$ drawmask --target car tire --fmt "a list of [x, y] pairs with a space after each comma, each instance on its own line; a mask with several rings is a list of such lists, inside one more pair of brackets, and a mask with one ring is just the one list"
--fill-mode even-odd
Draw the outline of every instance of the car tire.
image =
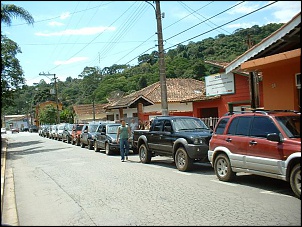
[[141, 162], [147, 164], [151, 162], [151, 153], [147, 148], [145, 144], [141, 144], [139, 148], [139, 157]]
[[97, 152], [101, 150], [97, 147], [97, 141], [94, 141], [94, 151]]
[[296, 164], [293, 168], [290, 174], [290, 185], [296, 197], [298, 197], [300, 200], [301, 192], [301, 173], [300, 164]]
[[219, 180], [224, 181], [231, 181], [235, 178], [236, 174], [236, 173], [232, 171], [231, 166], [231, 164], [228, 157], [224, 154], [221, 154], [215, 159], [214, 164], [214, 170], [216, 175]]
[[85, 147], [85, 144], [81, 142], [80, 143], [80, 147], [83, 148]]
[[107, 143], [105, 143], [105, 151], [106, 155], [111, 155], [112, 153], [110, 149], [110, 145]]
[[88, 147], [89, 150], [93, 150], [93, 148], [92, 141], [87, 140], [89, 141], [87, 141]]
[[177, 149], [175, 156], [175, 163], [178, 170], [181, 171], [185, 172], [191, 170], [193, 165], [193, 161], [188, 155], [186, 151], [183, 147], [181, 147]]

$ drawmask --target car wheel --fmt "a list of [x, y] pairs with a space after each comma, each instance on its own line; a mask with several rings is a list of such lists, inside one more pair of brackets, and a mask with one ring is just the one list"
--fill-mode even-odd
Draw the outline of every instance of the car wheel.
[[80, 147], [83, 148], [85, 147], [84, 143], [80, 142]]
[[298, 198], [300, 198], [301, 194], [301, 175], [300, 164], [296, 164], [293, 168], [290, 175], [290, 184], [293, 191]]
[[107, 155], [111, 155], [110, 145], [107, 143], [105, 143], [105, 152]]
[[91, 141], [87, 140], [89, 141], [87, 141], [88, 147], [89, 150], [93, 150], [93, 146]]
[[139, 148], [139, 157], [141, 162], [147, 164], [151, 162], [151, 153], [147, 148], [145, 144], [141, 144]]
[[97, 142], [95, 140], [94, 145], [94, 151], [97, 152], [100, 150], [97, 146]]
[[215, 173], [219, 180], [224, 181], [229, 181], [233, 180], [236, 175], [236, 173], [232, 171], [230, 162], [228, 158], [225, 154], [220, 154], [215, 160], [214, 165], [214, 169]]
[[185, 149], [181, 147], [177, 149], [175, 156], [175, 163], [178, 170], [183, 171], [187, 171], [191, 170], [191, 169], [193, 165], [193, 161], [188, 155]]

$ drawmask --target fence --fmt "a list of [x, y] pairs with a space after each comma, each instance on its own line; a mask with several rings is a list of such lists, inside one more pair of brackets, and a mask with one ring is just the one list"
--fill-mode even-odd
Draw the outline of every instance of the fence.
[[214, 129], [219, 119], [218, 117], [211, 117], [207, 118], [200, 118], [209, 128]]

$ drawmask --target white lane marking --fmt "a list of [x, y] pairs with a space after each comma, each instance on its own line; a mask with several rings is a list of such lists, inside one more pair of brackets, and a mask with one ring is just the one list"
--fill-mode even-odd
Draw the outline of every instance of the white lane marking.
[[190, 173], [184, 172], [177, 170], [172, 171], [179, 174], [188, 175], [193, 175]]
[[288, 195], [276, 193], [271, 191], [263, 191], [259, 193], [266, 194], [275, 195], [282, 196], [291, 197], [291, 198], [293, 197]]
[[213, 182], [223, 184], [230, 186], [236, 187], [237, 185], [227, 182], [225, 182], [217, 180], [210, 180]]

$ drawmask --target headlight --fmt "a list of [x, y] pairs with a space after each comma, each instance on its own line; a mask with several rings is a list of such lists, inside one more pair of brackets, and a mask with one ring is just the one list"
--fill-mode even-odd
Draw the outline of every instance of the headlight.
[[194, 138], [193, 143], [196, 144], [202, 144], [203, 142], [201, 138]]

